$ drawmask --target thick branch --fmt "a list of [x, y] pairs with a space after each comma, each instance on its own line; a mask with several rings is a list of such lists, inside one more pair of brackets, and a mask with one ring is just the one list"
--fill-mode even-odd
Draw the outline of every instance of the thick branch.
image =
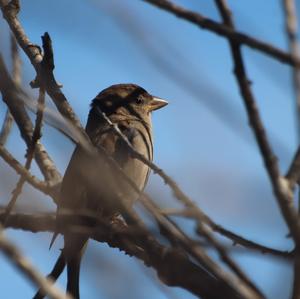
[[[120, 249], [130, 256], [134, 256], [143, 261], [146, 266], [152, 267], [156, 270], [159, 277], [164, 283], [170, 286], [179, 286], [184, 288], [203, 298], [234, 298], [241, 298], [230, 289], [194, 263], [181, 251], [163, 246], [154, 239], [145, 239], [144, 234], [139, 232], [139, 228], [131, 228], [118, 221], [110, 223], [97, 219], [97, 226], [92, 230], [88, 228], [86, 230], [81, 227], [73, 227], [75, 233], [85, 233], [89, 232], [90, 237], [99, 242], [107, 242], [109, 246]], [[25, 214], [11, 214], [7, 220], [6, 227], [9, 227], [34, 232], [53, 231], [57, 228], [54, 214], [27, 215]], [[60, 228], [62, 233], [69, 229], [73, 228], [68, 225], [74, 221], [71, 216], [66, 216], [64, 220], [64, 227]], [[0, 213], [0, 222], [3, 214]], [[141, 249], [146, 247], [147, 250]]]

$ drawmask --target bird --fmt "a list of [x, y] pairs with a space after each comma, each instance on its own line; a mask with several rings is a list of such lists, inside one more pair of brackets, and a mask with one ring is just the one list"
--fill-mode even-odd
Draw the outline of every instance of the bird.
[[[150, 94], [143, 88], [135, 84], [115, 84], [103, 90], [92, 100], [85, 130], [94, 147], [104, 149], [106, 154], [113, 158], [117, 164], [142, 192], [147, 182], [150, 170], [147, 165], [133, 157], [127, 145], [103, 117], [103, 112], [113, 124], [117, 126], [135, 150], [151, 161], [153, 160], [153, 136], [151, 115], [153, 111], [157, 110], [167, 105], [167, 101]], [[94, 217], [109, 220], [122, 214], [116, 196], [122, 196], [122, 202], [131, 207], [138, 198], [137, 194], [100, 155], [96, 160], [94, 156], [89, 155], [79, 143], [74, 151], [63, 178], [57, 214], [57, 220], [58, 226], [62, 226], [64, 212], [90, 214]], [[49, 276], [56, 279], [67, 265], [67, 291], [76, 299], [80, 298], [79, 286], [80, 262], [88, 241], [87, 237], [74, 232], [65, 232], [64, 237], [64, 247], [61, 254]], [[76, 224], [86, 224], [86, 219], [78, 217]], [[34, 298], [43, 298], [43, 294], [39, 291]], [[90, 219], [89, 225], [93, 225]]]

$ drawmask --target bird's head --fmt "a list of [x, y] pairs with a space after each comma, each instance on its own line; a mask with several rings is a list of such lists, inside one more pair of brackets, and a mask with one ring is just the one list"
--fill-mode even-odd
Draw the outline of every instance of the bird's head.
[[149, 94], [146, 90], [139, 86], [134, 84], [117, 84], [109, 87], [100, 92], [94, 100], [92, 101], [91, 108], [100, 108], [102, 112], [106, 113], [107, 115], [116, 114], [128, 114], [135, 115], [135, 114], [142, 115], [149, 114], [153, 111], [161, 108], [167, 105], [169, 103], [162, 99]]

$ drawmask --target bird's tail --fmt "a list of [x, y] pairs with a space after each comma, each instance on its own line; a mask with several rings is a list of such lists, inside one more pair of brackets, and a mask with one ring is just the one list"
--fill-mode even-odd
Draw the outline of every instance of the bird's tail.
[[[47, 277], [51, 279], [54, 283], [57, 280], [63, 271], [65, 267], [66, 264], [64, 255], [62, 251], [55, 264], [51, 272]], [[33, 298], [34, 299], [42, 299], [46, 296], [45, 292], [44, 294], [40, 288]]]
[[56, 239], [58, 235], [57, 231], [56, 233], [55, 231], [54, 233], [51, 240], [49, 247], [49, 251], [50, 250]]
[[79, 254], [67, 261], [67, 292], [72, 295], [74, 299], [79, 299], [80, 295], [79, 296], [79, 291], [80, 271], [80, 264], [82, 255], [80, 254]]
[[67, 292], [72, 295], [74, 299], [79, 299], [80, 295], [79, 294], [80, 270], [80, 266], [81, 260], [86, 248], [87, 244], [87, 239], [69, 234], [71, 235], [65, 235], [65, 246], [63, 250], [67, 267]]

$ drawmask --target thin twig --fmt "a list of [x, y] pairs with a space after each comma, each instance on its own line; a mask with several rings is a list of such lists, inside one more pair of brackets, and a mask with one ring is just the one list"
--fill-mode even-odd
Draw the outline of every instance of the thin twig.
[[[9, 75], [4, 63], [2, 56], [0, 54], [0, 91], [1, 91], [3, 100], [8, 107], [20, 131], [21, 135], [25, 142], [28, 148], [30, 146], [32, 138], [33, 130], [33, 126], [29, 116], [25, 109], [22, 97], [22, 91], [15, 84]], [[61, 176], [54, 164], [52, 160], [41, 143], [37, 143], [35, 153], [35, 158], [38, 165], [46, 180], [54, 183], [61, 181]]]
[[[227, 251], [227, 248], [216, 239], [208, 228], [203, 223], [199, 222], [197, 231], [200, 235], [206, 239], [207, 243], [212, 245], [213, 248], [215, 248], [220, 258], [246, 286], [253, 290], [254, 293], [248, 295], [260, 298], [264, 298], [264, 296], [261, 292], [256, 286], [233, 259], [231, 259]], [[176, 228], [182, 235], [185, 235], [183, 231], [175, 222], [168, 218], [168, 219]], [[196, 246], [192, 239], [188, 239], [188, 243], [190, 243], [190, 246]], [[151, 204], [156, 210], [160, 210], [156, 205], [151, 202]], [[162, 230], [162, 234], [163, 232], [166, 230]]]
[[204, 224], [199, 222], [197, 227], [201, 228], [201, 235], [205, 237], [208, 242], [213, 245], [220, 257], [235, 274], [235, 277], [225, 272], [212, 260], [209, 257], [199, 246], [195, 246], [196, 244], [173, 222], [167, 218], [163, 217], [158, 208], [154, 203], [154, 202], [142, 196], [141, 200], [143, 204], [155, 217], [158, 223], [163, 226], [165, 231], [166, 229], [171, 235], [176, 237], [176, 241], [197, 260], [208, 268], [214, 269], [214, 271], [219, 277], [225, 281], [235, 289], [239, 291], [240, 294], [246, 298], [266, 298], [255, 285], [240, 268], [229, 256], [225, 247], [220, 244], [213, 236]]
[[[287, 257], [291, 256], [292, 252], [288, 251], [284, 251], [272, 248], [258, 243], [250, 240], [229, 230], [218, 224], [212, 221], [210, 223], [210, 228], [217, 233], [228, 239], [232, 241], [234, 246], [236, 245], [240, 245], [248, 249], [253, 250], [259, 252], [263, 254], [269, 254], [280, 257]], [[160, 211], [165, 215], [184, 217], [188, 219], [194, 218], [194, 211], [190, 209], [181, 210], [175, 209], [164, 209]]]
[[33, 266], [20, 252], [12, 243], [7, 240], [2, 232], [0, 232], [0, 249], [4, 254], [16, 267], [20, 271], [33, 283], [38, 287], [42, 289], [44, 293], [46, 293], [50, 298], [55, 299], [71, 299], [71, 296], [66, 295], [51, 283], [51, 281], [43, 277]]
[[149, 3], [173, 14], [180, 18], [190, 22], [202, 28], [213, 32], [230, 40], [239, 44], [243, 44], [260, 51], [281, 62], [291, 65], [291, 66], [300, 65], [300, 61], [291, 56], [290, 54], [267, 43], [254, 38], [250, 36], [235, 30], [234, 29], [214, 21], [208, 18], [203, 16], [199, 13], [194, 12], [175, 4], [168, 0], [142, 0]]
[[[11, 39], [11, 54], [13, 67], [12, 68], [12, 76], [14, 83], [18, 86], [20, 86], [21, 82], [21, 61], [17, 44], [13, 34], [10, 35]], [[13, 118], [9, 110], [10, 109], [7, 109], [2, 127], [0, 134], [0, 144], [4, 145], [6, 142], [9, 135], [10, 134], [13, 123]]]
[[[45, 105], [45, 92], [43, 88], [40, 88], [37, 109], [37, 113], [34, 130], [32, 136], [32, 140], [30, 145], [27, 149], [25, 168], [25, 169], [29, 170], [35, 153], [36, 145], [38, 143], [41, 136], [42, 121], [43, 117], [43, 112]], [[16, 203], [18, 196], [21, 194], [23, 186], [26, 180], [26, 176], [21, 176], [15, 188], [12, 193], [12, 197], [7, 205], [4, 220], [4, 224], [6, 220], [6, 219]]]
[[9, 109], [7, 109], [2, 126], [0, 134], [0, 144], [3, 145], [5, 144], [11, 131], [13, 123], [13, 118], [10, 112], [9, 113]]
[[20, 57], [18, 45], [15, 38], [13, 34], [11, 32], [10, 36], [11, 44], [11, 49], [12, 67], [12, 77], [16, 85], [19, 86], [21, 85], [21, 72], [22, 72], [21, 68], [22, 62]]
[[56, 185], [52, 185], [47, 182], [40, 181], [37, 177], [34, 176], [24, 167], [2, 146], [0, 144], [0, 157], [11, 167], [20, 175], [24, 177], [28, 183], [38, 190], [46, 194], [47, 195], [49, 195], [56, 200], [57, 200], [58, 196], [58, 192], [55, 190], [57, 189]]
[[233, 244], [234, 245], [238, 244], [249, 249], [251, 249], [260, 252], [264, 254], [269, 254], [277, 256], [284, 257], [290, 256], [293, 252], [278, 250], [258, 243], [245, 238], [242, 236], [232, 232], [223, 227], [219, 225], [217, 225], [211, 228], [222, 236], [232, 240]]

